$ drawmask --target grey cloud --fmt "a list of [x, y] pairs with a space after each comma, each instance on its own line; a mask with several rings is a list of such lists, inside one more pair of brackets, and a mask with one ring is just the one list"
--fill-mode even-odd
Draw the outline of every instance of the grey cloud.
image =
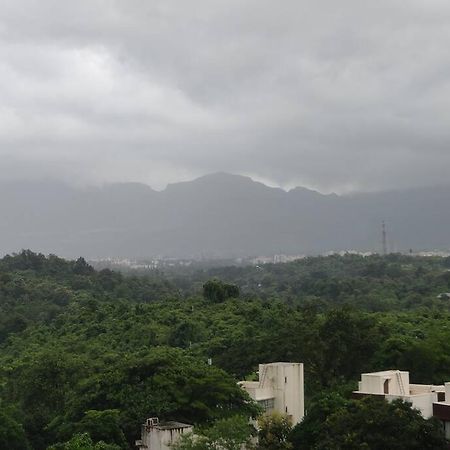
[[450, 4], [443, 0], [351, 0], [285, 1], [276, 3], [263, 0], [194, 1], [82, 0], [70, 4], [56, 0], [3, 0], [0, 21], [0, 177], [52, 177], [79, 183], [100, 183], [110, 181], [142, 181], [159, 188], [170, 182], [220, 170], [247, 174], [287, 188], [300, 183], [324, 191], [376, 190], [447, 183], [446, 167], [450, 164], [450, 76]]

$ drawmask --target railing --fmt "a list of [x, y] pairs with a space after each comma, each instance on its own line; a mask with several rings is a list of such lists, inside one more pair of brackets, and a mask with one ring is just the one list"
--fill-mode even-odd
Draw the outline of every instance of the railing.
[[398, 371], [397, 370], [396, 375], [400, 389], [400, 394], [402, 395], [406, 395], [406, 394], [403, 382], [400, 371]]
[[259, 387], [262, 388], [264, 387], [265, 382], [267, 375], [267, 366], [264, 365], [263, 368], [262, 373], [259, 374]]

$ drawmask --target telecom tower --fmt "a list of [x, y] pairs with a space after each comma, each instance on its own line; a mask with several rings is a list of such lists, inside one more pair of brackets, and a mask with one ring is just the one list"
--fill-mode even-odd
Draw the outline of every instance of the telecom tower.
[[382, 221], [382, 241], [383, 255], [387, 255], [387, 237], [386, 226], [385, 221]]

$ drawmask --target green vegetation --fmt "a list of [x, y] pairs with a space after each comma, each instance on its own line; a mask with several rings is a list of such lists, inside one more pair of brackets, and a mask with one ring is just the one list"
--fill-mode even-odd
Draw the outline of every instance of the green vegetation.
[[[82, 258], [71, 262], [26, 251], [0, 261], [0, 438], [11, 442], [7, 448], [35, 449], [131, 449], [145, 419], [152, 416], [196, 424], [210, 444], [227, 438], [231, 448], [240, 439], [248, 439], [248, 427], [240, 428], [238, 417], [257, 416], [258, 409], [236, 384], [237, 380], [255, 373], [258, 363], [283, 360], [304, 361], [308, 415], [301, 427], [279, 443], [260, 441], [260, 448], [305, 448], [314, 448], [319, 439], [329, 443], [329, 448], [377, 448], [377, 433], [384, 433], [384, 416], [402, 410], [416, 433], [413, 448], [424, 448], [417, 433], [427, 433], [439, 442], [441, 432], [431, 422], [419, 420], [407, 406], [346, 402], [361, 372], [397, 368], [411, 371], [411, 382], [440, 384], [450, 379], [450, 301], [438, 294], [450, 291], [450, 260], [439, 258], [415, 258], [398, 255], [364, 257], [354, 256], [309, 258], [295, 263], [239, 268], [235, 267], [162, 273], [154, 271], [142, 276], [124, 275], [108, 270], [94, 271]], [[372, 429], [365, 428], [369, 405], [376, 420]], [[226, 437], [223, 424], [232, 423], [236, 434]], [[335, 436], [337, 432], [343, 439], [349, 433], [348, 447]], [[406, 448], [387, 443], [384, 448]], [[392, 434], [391, 439], [404, 439], [403, 435]]]
[[398, 254], [391, 254], [384, 257], [376, 255], [365, 257], [353, 255], [306, 258], [289, 264], [273, 264], [239, 267], [222, 267], [198, 270], [191, 268], [180, 269], [176, 272], [167, 274], [174, 284], [180, 287], [190, 295], [194, 295], [200, 292], [202, 284], [213, 278], [239, 286], [242, 297], [251, 296], [270, 301], [279, 300], [293, 305], [313, 303], [316, 308], [323, 310], [345, 304], [369, 312], [378, 312], [416, 310], [422, 307], [431, 308], [435, 307], [450, 308], [450, 302], [448, 298], [437, 299], [438, 294], [450, 291], [450, 258], [428, 257], [430, 258], [411, 257]]
[[49, 447], [49, 450], [120, 450], [119, 446], [107, 444], [101, 441], [99, 442], [94, 442], [88, 433], [83, 433], [81, 434], [75, 434], [68, 442], [55, 444]]
[[276, 413], [261, 417], [259, 420], [258, 446], [260, 450], [290, 450], [294, 448], [292, 442], [290, 442], [290, 436], [292, 428], [292, 423], [287, 417]]
[[222, 281], [215, 279], [206, 282], [203, 286], [203, 292], [204, 298], [208, 300], [213, 302], [220, 303], [230, 298], [235, 298], [239, 297], [239, 289], [236, 285], [223, 283]]
[[253, 449], [252, 438], [255, 433], [255, 429], [250, 424], [247, 416], [235, 416], [225, 419], [218, 420], [212, 427], [204, 429], [196, 430], [196, 435], [188, 434], [184, 435], [175, 446], [175, 450], [202, 450], [206, 449], [213, 450], [241, 450], [244, 444], [248, 450]]
[[342, 398], [327, 396], [314, 404], [303, 422], [292, 431], [290, 439], [295, 448], [301, 450], [323, 450], [342, 449], [355, 450], [359, 449], [382, 450], [434, 450], [447, 448], [446, 442], [443, 436], [440, 423], [433, 419], [425, 420], [419, 412], [400, 400], [389, 403], [382, 399], [375, 397], [370, 397], [357, 401], [347, 401]]
[[10, 411], [2, 409], [0, 412], [0, 449], [21, 450], [25, 450], [29, 449], [28, 443], [23, 426], [8, 412]]

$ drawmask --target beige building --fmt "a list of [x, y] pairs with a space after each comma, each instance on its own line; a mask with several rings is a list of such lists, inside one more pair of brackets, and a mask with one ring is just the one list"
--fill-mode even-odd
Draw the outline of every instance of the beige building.
[[136, 447], [140, 450], [171, 450], [172, 446], [177, 442], [184, 433], [193, 433], [193, 427], [190, 425], [177, 422], [172, 422], [160, 423], [158, 418], [148, 418], [141, 428], [141, 439], [136, 442]]
[[297, 363], [275, 362], [277, 363], [263, 364], [259, 365], [259, 381], [243, 381], [239, 383], [241, 387], [247, 391], [251, 398], [261, 405], [267, 413], [273, 412], [277, 412], [288, 415], [291, 419], [294, 426], [304, 418], [304, 372], [302, 363]]
[[437, 402], [445, 398], [445, 387], [442, 385], [433, 385], [411, 384], [409, 381], [409, 372], [397, 370], [390, 370], [378, 372], [361, 374], [358, 391], [354, 391], [353, 396], [355, 398], [367, 395], [375, 395], [383, 397], [388, 401], [392, 401], [398, 399], [411, 403], [414, 408], [419, 409], [425, 418], [433, 417], [433, 403]]
[[433, 416], [442, 421], [445, 432], [446, 439], [450, 441], [450, 383], [445, 383], [445, 393], [444, 398], [442, 398], [433, 404]]

